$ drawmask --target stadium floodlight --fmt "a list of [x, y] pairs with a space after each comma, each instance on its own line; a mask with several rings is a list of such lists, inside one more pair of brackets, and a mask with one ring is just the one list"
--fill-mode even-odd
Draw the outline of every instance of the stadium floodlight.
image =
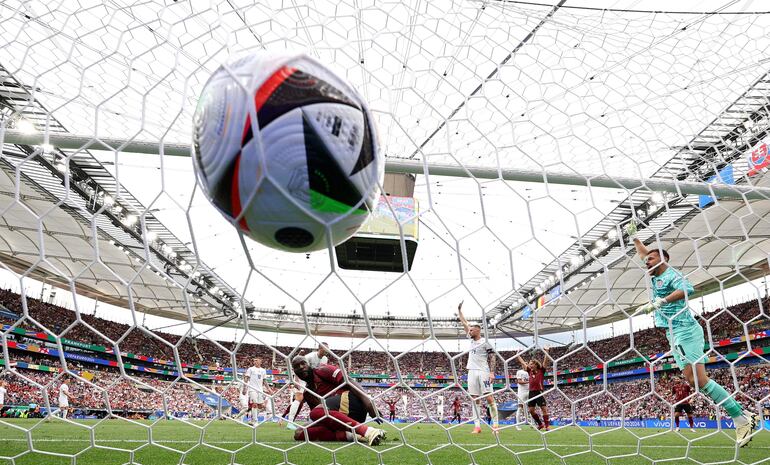
[[660, 205], [661, 204], [665, 201], [665, 197], [664, 193], [660, 192], [654, 192], [651, 197], [651, 202], [656, 205]]
[[29, 135], [33, 134], [37, 132], [35, 125], [31, 122], [25, 119], [20, 119], [16, 122], [15, 127], [20, 133], [24, 134]]

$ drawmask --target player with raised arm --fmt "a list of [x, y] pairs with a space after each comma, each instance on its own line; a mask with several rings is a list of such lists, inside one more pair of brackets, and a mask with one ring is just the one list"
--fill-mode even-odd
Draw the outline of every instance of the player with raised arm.
[[675, 397], [675, 431], [679, 432], [680, 415], [683, 411], [687, 416], [690, 427], [690, 431], [695, 432], [695, 427], [693, 415], [693, 409], [689, 399], [692, 392], [691, 386], [683, 380], [676, 378], [672, 390]]
[[470, 340], [470, 347], [467, 364], [468, 374], [467, 379], [468, 391], [473, 398], [474, 429], [471, 434], [481, 434], [481, 420], [480, 405], [482, 396], [485, 397], [490, 410], [493, 430], [496, 434], [499, 428], [497, 406], [492, 394], [494, 375], [497, 360], [493, 348], [486, 339], [481, 337], [481, 326], [476, 324], [470, 326], [462, 312], [463, 301], [458, 306], [458, 316], [463, 327]]
[[326, 441], [352, 441], [358, 438], [365, 441], [371, 446], [375, 446], [385, 439], [385, 431], [365, 425], [367, 414], [379, 422], [382, 421], [373, 400], [367, 395], [359, 384], [351, 380], [346, 381], [341, 369], [331, 365], [321, 365], [314, 369], [310, 367], [304, 356], [296, 356], [292, 361], [292, 368], [295, 374], [306, 383], [301, 404], [306, 402], [311, 409], [309, 416], [314, 426], [297, 429], [294, 436], [295, 440]]
[[270, 385], [269, 387], [266, 369], [262, 367], [262, 361], [261, 357], [255, 357], [253, 361], [253, 365], [247, 369], [244, 375], [244, 382], [248, 395], [250, 415], [250, 423], [255, 425], [258, 421], [258, 416], [259, 410], [265, 408], [266, 395], [273, 393]]
[[[302, 395], [304, 388], [304, 382], [295, 375], [293, 385], [293, 399], [289, 407], [288, 415], [284, 415], [289, 421], [287, 427], [290, 429], [296, 429], [296, 427], [293, 423], [298, 413], [302, 399]], [[324, 342], [321, 342], [317, 350], [305, 355], [305, 359], [311, 368], [315, 368], [328, 363], [328, 354], [330, 351], [328, 344]]]
[[740, 448], [751, 442], [753, 431], [760, 419], [756, 413], [744, 412], [742, 407], [724, 388], [709, 377], [705, 367], [705, 341], [703, 329], [689, 309], [687, 299], [694, 291], [693, 286], [680, 271], [668, 265], [670, 256], [667, 251], [659, 248], [649, 249], [637, 238], [637, 223], [632, 219], [626, 227], [626, 232], [633, 243], [639, 256], [644, 260], [651, 280], [651, 301], [637, 309], [645, 313], [654, 313], [655, 325], [666, 329], [672, 355], [678, 367], [683, 373], [688, 384], [697, 388], [715, 403], [725, 409], [734, 422], [736, 430], [736, 442]]
[[391, 398], [386, 398], [385, 401], [389, 408], [389, 420], [391, 423], [395, 421], [396, 417], [396, 405], [398, 401], [397, 398], [393, 397]]
[[[550, 421], [544, 391], [545, 366], [547, 365], [548, 349], [543, 347], [544, 354], [542, 362], [533, 358], [528, 364], [519, 355], [517, 357], [523, 369], [527, 371], [529, 377], [528, 396], [527, 406], [530, 417], [534, 419], [538, 426], [538, 430], [543, 430], [548, 431], [550, 425]], [[542, 414], [542, 420], [535, 408], [539, 406]]]
[[527, 406], [529, 398], [529, 373], [524, 368], [517, 370], [516, 375], [518, 405], [516, 413], [516, 429], [521, 430], [521, 423], [527, 423]]

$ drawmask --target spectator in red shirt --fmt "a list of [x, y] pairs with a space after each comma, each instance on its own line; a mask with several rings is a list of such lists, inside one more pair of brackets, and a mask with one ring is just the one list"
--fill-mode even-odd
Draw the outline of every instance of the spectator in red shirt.
[[296, 375], [306, 383], [301, 404], [306, 402], [311, 409], [309, 416], [314, 426], [298, 429], [295, 433], [295, 440], [326, 441], [352, 441], [356, 434], [371, 446], [378, 445], [385, 437], [385, 431], [362, 424], [366, 419], [367, 413], [373, 418], [378, 419], [379, 414], [371, 398], [365, 394], [362, 387], [357, 383], [351, 380], [346, 381], [341, 369], [331, 365], [320, 365], [313, 370], [304, 356], [297, 356], [292, 361], [292, 368]]

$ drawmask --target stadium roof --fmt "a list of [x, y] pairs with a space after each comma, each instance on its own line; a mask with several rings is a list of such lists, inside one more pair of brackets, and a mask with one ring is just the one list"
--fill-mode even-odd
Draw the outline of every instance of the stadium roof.
[[[190, 139], [190, 121], [196, 97], [212, 70], [231, 55], [265, 48], [298, 47], [329, 64], [361, 89], [376, 116], [387, 155], [461, 166], [511, 166], [587, 176], [593, 173], [624, 174], [647, 178], [702, 180], [743, 156], [748, 142], [731, 138], [739, 127], [758, 129], [751, 137], [766, 133], [767, 71], [763, 53], [770, 45], [770, 15], [741, 11], [743, 5], [691, 2], [707, 12], [661, 12], [633, 2], [590, 2], [591, 7], [633, 5], [637, 10], [609, 9], [600, 14], [575, 2], [546, 5], [524, 2], [457, 2], [414, 9], [405, 2], [382, 7], [319, 0], [287, 9], [262, 1], [242, 8], [226, 3], [199, 8], [195, 2], [128, 4], [113, 2], [94, 9], [67, 4], [52, 10], [43, 2], [3, 2], [8, 18], [0, 24], [2, 78], [0, 118], [12, 125], [22, 120], [49, 131], [93, 135], [92, 151], [101, 150], [100, 137], [182, 142]], [[168, 317], [222, 324], [245, 309], [253, 328], [368, 337], [366, 317], [378, 336], [423, 337], [432, 329], [439, 338], [458, 335], [449, 304], [431, 320], [401, 302], [394, 280], [386, 285], [351, 279], [326, 294], [336, 300], [338, 290], [394, 300], [393, 311], [328, 313], [309, 303], [314, 290], [328, 281], [328, 261], [282, 256], [258, 249], [256, 265], [243, 260], [255, 247], [224, 239], [241, 262], [227, 261], [220, 249], [206, 250], [201, 222], [194, 236], [193, 193], [167, 202], [182, 218], [174, 227], [165, 227], [157, 198], [142, 202], [133, 186], [157, 183], [144, 172], [138, 181], [113, 176], [103, 160], [90, 152], [7, 145], [3, 149], [1, 262], [17, 271], [32, 269], [36, 278], [67, 286], [66, 276], [76, 276], [79, 293]], [[594, 244], [628, 219], [635, 208], [651, 208], [651, 191], [616, 192], [603, 204], [596, 188], [577, 204], [566, 206], [553, 199], [554, 187], [529, 197], [524, 187], [468, 179], [439, 186], [435, 179], [421, 192], [434, 201], [421, 217], [423, 243], [409, 279], [425, 286], [406, 296], [432, 302], [462, 286], [510, 333], [532, 333], [532, 319], [521, 320], [521, 298], [531, 302], [559, 280], [570, 294], [538, 311], [539, 331], [554, 332], [577, 326], [584, 313], [590, 326], [624, 316], [620, 308], [644, 301], [642, 271], [630, 269], [625, 250], [612, 240], [590, 259]], [[727, 216], [718, 231], [724, 238], [697, 242], [696, 255], [682, 253], [692, 244], [681, 233], [701, 232], [706, 221], [726, 210], [741, 215], [746, 206], [728, 200], [699, 213], [693, 196], [664, 198], [666, 206], [649, 216], [652, 230], [663, 231], [675, 259], [701, 288], [725, 279], [732, 251], [742, 248], [739, 230], [769, 212], [764, 200], [750, 202], [751, 216]], [[561, 208], [578, 219], [601, 217], [594, 227], [555, 234], [538, 221], [550, 215], [549, 208]], [[756, 259], [764, 244], [765, 224], [759, 221], [743, 259]], [[293, 297], [291, 310], [267, 303], [266, 289]], [[327, 267], [318, 279], [303, 279], [313, 262]], [[307, 288], [274, 289], [281, 283], [308, 281]], [[167, 175], [159, 200], [168, 200], [172, 175]], [[579, 253], [585, 256], [578, 265], [563, 269]], [[250, 284], [254, 275], [264, 278], [258, 287]], [[696, 259], [710, 268], [691, 269]], [[141, 230], [147, 229], [157, 235], [151, 241]], [[574, 288], [606, 269], [583, 288]], [[617, 209], [604, 208], [611, 202], [621, 202]]]

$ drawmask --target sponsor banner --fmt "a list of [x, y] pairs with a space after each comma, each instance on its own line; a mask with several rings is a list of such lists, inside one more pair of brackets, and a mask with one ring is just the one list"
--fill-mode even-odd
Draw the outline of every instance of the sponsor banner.
[[[667, 419], [663, 420], [659, 419], [647, 418], [634, 420], [630, 419], [621, 420], [615, 419], [581, 420], [574, 422], [570, 420], [552, 420], [551, 423], [558, 426], [575, 424], [582, 427], [635, 428], [672, 429], [672, 421]], [[734, 429], [735, 427], [733, 420], [729, 419], [714, 420], [703, 417], [696, 417], [694, 420], [696, 429], [715, 429], [720, 426], [723, 429]]]
[[13, 312], [3, 307], [0, 307], [0, 317], [10, 320], [17, 320], [21, 317], [20, 316]]
[[224, 398], [218, 395], [213, 394], [209, 393], [202, 393], [197, 393], [198, 398], [208, 406], [216, 409], [220, 406], [220, 401], [223, 408], [228, 408], [232, 405]]
[[[25, 362], [17, 362], [16, 365], [17, 368], [21, 368], [39, 371], [53, 372], [57, 372], [61, 371], [60, 369], [53, 367], [45, 365], [33, 364]], [[5, 360], [0, 358], [0, 366], [5, 366]]]
[[[56, 358], [59, 358], [59, 350], [46, 348], [30, 344], [23, 344], [12, 341], [8, 341], [8, 348], [38, 353]], [[101, 359], [77, 353], [73, 353], [64, 351], [64, 357], [65, 359], [105, 366], [114, 367], [118, 366], [117, 361]], [[123, 367], [130, 370], [158, 374], [168, 376], [180, 376], [179, 372], [172, 370], [168, 370], [125, 363], [124, 362]], [[225, 381], [231, 380], [232, 376], [200, 374], [188, 374], [186, 373], [181, 376], [193, 379], [199, 379]], [[21, 361], [18, 365], [23, 368]], [[24, 365], [34, 366], [29, 363]]]

